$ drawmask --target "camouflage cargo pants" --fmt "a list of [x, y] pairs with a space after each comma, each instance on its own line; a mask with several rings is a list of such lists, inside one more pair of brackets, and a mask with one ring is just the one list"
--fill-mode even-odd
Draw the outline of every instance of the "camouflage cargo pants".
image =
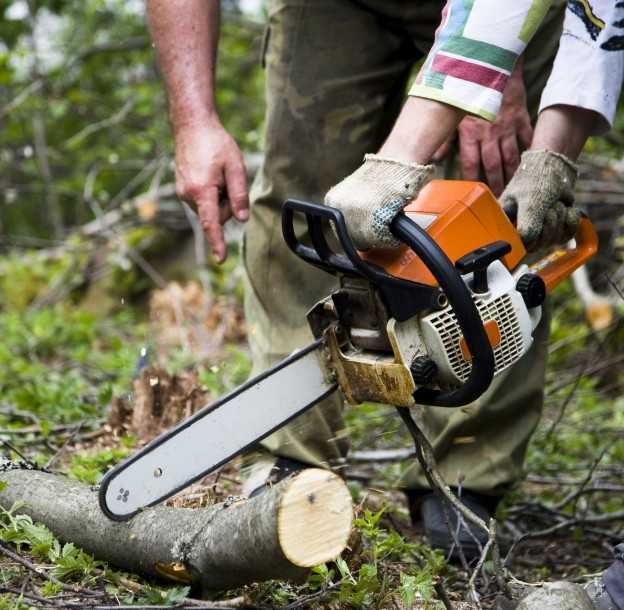
[[[281, 236], [280, 206], [289, 196], [320, 202], [328, 188], [359, 166], [365, 153], [376, 151], [386, 136], [404, 100], [406, 86], [415, 63], [429, 51], [440, 16], [442, 0], [273, 0], [270, 5], [265, 55], [267, 100], [265, 160], [252, 189], [252, 211], [245, 238], [244, 259], [247, 280], [245, 305], [255, 372], [259, 372], [311, 340], [304, 314], [320, 298], [331, 292], [334, 278], [302, 262], [288, 250]], [[534, 347], [512, 371], [476, 403], [460, 409], [421, 408], [419, 416], [434, 447], [441, 470], [451, 485], [462, 479], [465, 488], [496, 494], [520, 476], [526, 448], [541, 412], [548, 323], [545, 319], [538, 329]], [[333, 461], [346, 455], [350, 444], [342, 419], [343, 400], [335, 395], [268, 438], [263, 444], [274, 453], [318, 465], [331, 466]], [[530, 107], [534, 115], [557, 47], [564, 8], [563, 0], [555, 1], [546, 21], [526, 51], [524, 68]], [[404, 487], [417, 488], [428, 486], [416, 465], [406, 475]]]

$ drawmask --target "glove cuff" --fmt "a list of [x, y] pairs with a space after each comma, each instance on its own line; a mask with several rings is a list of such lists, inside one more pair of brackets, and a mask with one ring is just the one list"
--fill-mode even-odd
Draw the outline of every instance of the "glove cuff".
[[389, 164], [397, 166], [404, 169], [412, 169], [433, 171], [434, 167], [433, 165], [424, 165], [416, 163], [408, 162], [377, 154], [371, 153], [364, 154], [364, 161], [380, 162], [384, 164]]
[[564, 154], [543, 149], [545, 150], [527, 150], [522, 153], [520, 166], [522, 170], [537, 171], [540, 173], [544, 172], [554, 171], [568, 179], [571, 185], [573, 186], [578, 176], [579, 172], [578, 166]]
[[434, 165], [423, 165], [415, 163], [410, 163], [374, 154], [365, 154], [364, 159], [364, 167], [368, 178], [393, 187], [395, 194], [407, 199], [412, 198], [432, 176], [434, 169]]

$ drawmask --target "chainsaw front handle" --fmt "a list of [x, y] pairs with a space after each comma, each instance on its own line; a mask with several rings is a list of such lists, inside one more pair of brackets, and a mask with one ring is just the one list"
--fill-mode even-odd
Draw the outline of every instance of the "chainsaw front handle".
[[[425, 264], [437, 281], [447, 298], [456, 316], [472, 358], [471, 372], [466, 382], [456, 389], [448, 391], [420, 388], [413, 394], [417, 403], [437, 406], [454, 407], [463, 406], [478, 399], [489, 386], [494, 374], [494, 355], [480, 316], [470, 292], [454, 265], [445, 253], [425, 231], [401, 212], [395, 217], [390, 226], [391, 233], [410, 248]], [[422, 300], [424, 295], [434, 303], [439, 301], [439, 290], [424, 285], [393, 277], [382, 269], [363, 260], [349, 237], [343, 214], [338, 210], [323, 205], [289, 199], [283, 206], [282, 225], [284, 239], [293, 252], [306, 261], [333, 274], [340, 273], [362, 276], [368, 279], [381, 290], [382, 295], [387, 301], [398, 292], [405, 305], [405, 299]], [[305, 215], [312, 247], [303, 244], [296, 234], [294, 224], [294, 212], [300, 212]], [[330, 247], [324, 234], [323, 220], [333, 223], [336, 234], [344, 251], [344, 255], [335, 253]]]
[[[598, 236], [593, 224], [586, 214], [582, 213], [581, 219], [574, 238], [575, 247], [571, 249], [560, 248], [554, 251], [536, 263], [530, 265], [533, 271], [543, 279], [547, 293], [550, 292], [577, 269], [583, 265], [597, 253], [599, 242]], [[517, 205], [502, 207], [510, 221], [515, 225], [517, 220]]]
[[[348, 233], [344, 217], [341, 211], [327, 206], [293, 199], [289, 199], [284, 204], [282, 214], [282, 228], [284, 239], [292, 251], [305, 261], [329, 273], [364, 277], [379, 288], [393, 317], [400, 321], [407, 320], [420, 310], [436, 308], [441, 296], [439, 288], [409, 281], [393, 276], [380, 267], [371, 264], [361, 258]], [[305, 215], [308, 232], [312, 246], [306, 245], [298, 238], [295, 227], [295, 211]], [[325, 232], [332, 223], [344, 254], [337, 254], [329, 244]]]

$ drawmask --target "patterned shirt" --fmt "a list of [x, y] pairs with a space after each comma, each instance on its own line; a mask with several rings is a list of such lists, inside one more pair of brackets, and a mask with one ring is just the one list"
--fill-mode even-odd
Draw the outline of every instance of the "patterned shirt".
[[[551, 4], [551, 0], [447, 0], [433, 47], [409, 94], [442, 101], [489, 120], [494, 120], [500, 107], [503, 91], [517, 59], [533, 36]], [[624, 0], [568, 0], [563, 32], [551, 75], [541, 98], [540, 110], [555, 105], [568, 105], [592, 110], [598, 114], [594, 133], [604, 132], [613, 124], [618, 100], [624, 79]]]
[[601, 118], [596, 122], [593, 134], [605, 132], [613, 122], [624, 75], [624, 0], [569, 0], [560, 45], [551, 74], [541, 99], [540, 110], [558, 104], [580, 107], [596, 112]]
[[448, 0], [442, 14], [442, 22], [436, 33], [434, 44], [409, 94], [436, 100], [452, 105], [489, 120], [494, 120], [500, 107], [503, 91], [518, 58], [538, 28], [551, 4], [551, 0]]

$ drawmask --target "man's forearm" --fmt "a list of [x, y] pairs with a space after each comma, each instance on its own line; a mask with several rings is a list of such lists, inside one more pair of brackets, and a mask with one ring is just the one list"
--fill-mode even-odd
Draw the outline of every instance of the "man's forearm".
[[597, 121], [600, 117], [595, 112], [582, 108], [572, 106], [556, 105], [541, 111], [535, 128], [531, 149], [536, 150], [547, 150], [563, 154], [573, 161], [577, 159], [588, 137], [593, 133]]
[[211, 120], [216, 118], [214, 88], [216, 55], [219, 27], [220, 4], [218, 0], [147, 0], [147, 13], [151, 35], [158, 54], [159, 64], [165, 79], [169, 101], [171, 122], [175, 131], [188, 125]]
[[410, 97], [406, 102], [390, 134], [378, 153], [384, 156], [408, 162], [423, 164], [429, 163], [437, 149], [452, 135], [465, 114], [463, 110], [439, 101], [416, 97]]

